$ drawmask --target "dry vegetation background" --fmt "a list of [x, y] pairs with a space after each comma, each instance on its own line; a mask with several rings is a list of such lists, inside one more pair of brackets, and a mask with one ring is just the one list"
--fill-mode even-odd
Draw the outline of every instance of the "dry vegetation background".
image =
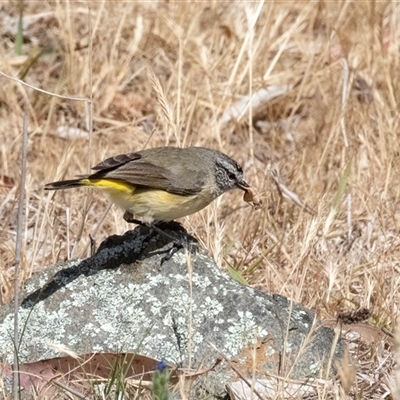
[[[83, 189], [53, 193], [43, 192], [44, 183], [88, 172], [90, 166], [111, 155], [164, 145], [192, 145], [212, 147], [227, 153], [244, 166], [246, 180], [258, 189], [264, 201], [263, 210], [252, 210], [237, 192], [228, 193], [205, 210], [183, 220], [185, 227], [197, 236], [224, 269], [231, 264], [256, 288], [288, 296], [315, 310], [322, 319], [336, 319], [339, 313], [365, 308], [369, 310], [371, 330], [363, 334], [360, 342], [350, 343], [358, 375], [349, 395], [354, 398], [393, 398], [393, 346], [389, 335], [382, 334], [381, 327], [393, 332], [399, 311], [400, 267], [399, 207], [400, 187], [399, 140], [400, 64], [400, 3], [393, 1], [376, 2], [322, 1], [308, 2], [140, 2], [26, 2], [23, 13], [25, 26], [22, 57], [15, 54], [15, 35], [19, 12], [17, 3], [4, 1], [0, 4], [0, 71], [55, 94], [92, 98], [92, 114], [88, 102], [63, 99], [38, 92], [5, 77], [0, 77], [0, 272], [4, 299], [12, 285], [23, 114], [29, 115], [29, 138], [25, 229], [22, 270], [24, 279], [61, 259], [88, 256], [89, 234], [99, 243], [110, 234], [122, 234], [131, 227], [122, 220], [122, 212], [111, 206], [106, 196]], [[236, 101], [271, 85], [290, 86], [290, 90], [259, 108], [248, 108], [237, 120], [222, 125], [221, 118]], [[315, 212], [314, 216], [281, 195], [271, 175], [271, 166], [279, 171], [281, 181]], [[90, 116], [94, 125], [90, 133]]]

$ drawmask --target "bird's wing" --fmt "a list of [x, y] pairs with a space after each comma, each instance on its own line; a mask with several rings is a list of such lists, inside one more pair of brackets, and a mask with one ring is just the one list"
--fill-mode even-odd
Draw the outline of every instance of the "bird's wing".
[[206, 183], [203, 175], [192, 165], [188, 168], [183, 168], [177, 159], [173, 164], [166, 167], [161, 166], [157, 157], [152, 157], [151, 161], [145, 156], [143, 156], [139, 153], [131, 153], [129, 154], [124, 154], [109, 158], [98, 164], [93, 168], [96, 172], [88, 176], [88, 178], [97, 179], [106, 178], [119, 180], [128, 182], [136, 186], [153, 188], [168, 191], [168, 192], [183, 195], [192, 195], [200, 192], [204, 187]]
[[93, 167], [92, 166], [92, 170], [101, 171], [103, 172], [115, 169], [125, 164], [138, 159], [142, 158], [142, 155], [139, 153], [130, 153], [126, 154], [122, 154], [108, 158]]

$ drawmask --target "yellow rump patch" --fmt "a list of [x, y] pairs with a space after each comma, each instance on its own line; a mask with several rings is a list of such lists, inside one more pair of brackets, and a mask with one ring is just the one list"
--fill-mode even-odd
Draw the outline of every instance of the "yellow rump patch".
[[118, 192], [122, 195], [123, 193], [128, 194], [132, 194], [135, 190], [135, 186], [127, 182], [117, 180], [109, 179], [92, 179], [86, 178], [81, 180], [82, 184], [100, 189], [104, 189], [110, 192]]

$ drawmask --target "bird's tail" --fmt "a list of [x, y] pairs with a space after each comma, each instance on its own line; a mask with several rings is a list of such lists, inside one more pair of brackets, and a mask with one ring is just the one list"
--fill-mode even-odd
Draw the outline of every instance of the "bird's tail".
[[72, 188], [82, 186], [88, 186], [87, 181], [88, 180], [80, 178], [82, 179], [76, 179], [61, 181], [49, 183], [44, 186], [45, 191], [46, 190], [58, 190]]

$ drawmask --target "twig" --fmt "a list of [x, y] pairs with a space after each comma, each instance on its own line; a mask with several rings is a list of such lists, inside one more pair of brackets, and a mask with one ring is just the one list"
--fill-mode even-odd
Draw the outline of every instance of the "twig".
[[87, 398], [86, 395], [85, 395], [71, 387], [60, 382], [56, 380], [53, 380], [52, 383], [56, 386], [57, 386], [74, 395], [81, 399], [83, 399]]
[[351, 243], [352, 235], [353, 231], [352, 226], [352, 197], [350, 192], [347, 196], [347, 218], [348, 232], [347, 239], [348, 243]]
[[211, 345], [220, 355], [228, 364], [231, 369], [244, 381], [259, 399], [263, 400], [263, 396], [259, 393], [245, 377], [237, 368], [233, 366], [229, 359], [222, 353], [212, 344]]
[[344, 141], [345, 147], [349, 147], [349, 145], [346, 131], [345, 120], [345, 116], [344, 116], [347, 103], [347, 89], [349, 78], [349, 67], [346, 59], [342, 57], [341, 62], [341, 63], [343, 67], [343, 71], [342, 98], [342, 106], [341, 108], [342, 114], [340, 122], [341, 129]]
[[82, 254], [87, 254], [89, 247], [92, 249], [92, 237], [94, 238], [96, 235], [99, 229], [103, 223], [105, 219], [113, 204], [111, 203], [109, 203], [106, 209], [103, 213], [103, 214], [92, 230], [90, 236], [89, 234], [90, 239], [85, 246], [83, 251]]
[[24, 201], [25, 193], [26, 171], [27, 149], [28, 145], [27, 120], [27, 116], [25, 113], [23, 120], [22, 145], [21, 168], [21, 178], [19, 198], [18, 206], [17, 227], [16, 239], [15, 256], [14, 294], [14, 353], [13, 376], [13, 396], [14, 400], [18, 400], [19, 396], [19, 363], [18, 359], [19, 339], [18, 322], [19, 300], [19, 269], [21, 258], [22, 237], [22, 233], [24, 217]]
[[192, 378], [204, 375], [215, 369], [215, 367], [219, 365], [222, 361], [223, 360], [221, 356], [218, 356], [215, 361], [214, 364], [209, 367], [193, 372], [186, 372], [186, 370], [183, 370], [183, 376], [186, 378]]
[[280, 176], [279, 170], [278, 170], [277, 166], [270, 162], [267, 166], [267, 170], [270, 172], [271, 176], [275, 183], [278, 191], [281, 196], [291, 201], [303, 210], [314, 216], [316, 215], [316, 212], [309, 206], [301, 200], [297, 194], [292, 191], [285, 185]]
[[[86, 128], [89, 134], [88, 148], [87, 167], [88, 172], [90, 172], [91, 162], [92, 162], [91, 157], [93, 153], [92, 149], [93, 147], [93, 76], [92, 54], [93, 48], [92, 26], [91, 21], [91, 6], [89, 2], [88, 9], [88, 17], [89, 39], [89, 52], [88, 56], [89, 80], [89, 101], [85, 103], [85, 118]], [[83, 233], [87, 215], [89, 210], [89, 200], [93, 197], [85, 196], [84, 203], [84, 207], [85, 214], [82, 219], [80, 224], [78, 234], [76, 237], [73, 249], [71, 254], [74, 258], [80, 241], [81, 241]], [[91, 242], [90, 240], [85, 249], [85, 253], [82, 254], [82, 258], [87, 256], [87, 249]]]
[[65, 96], [61, 95], [38, 88], [23, 81], [17, 78], [8, 75], [1, 71], [0, 70], [0, 75], [1, 75], [9, 79], [19, 83], [28, 87], [36, 91], [53, 96], [58, 98], [70, 100], [83, 101], [90, 102], [90, 100], [86, 98], [82, 97], [74, 96]]

